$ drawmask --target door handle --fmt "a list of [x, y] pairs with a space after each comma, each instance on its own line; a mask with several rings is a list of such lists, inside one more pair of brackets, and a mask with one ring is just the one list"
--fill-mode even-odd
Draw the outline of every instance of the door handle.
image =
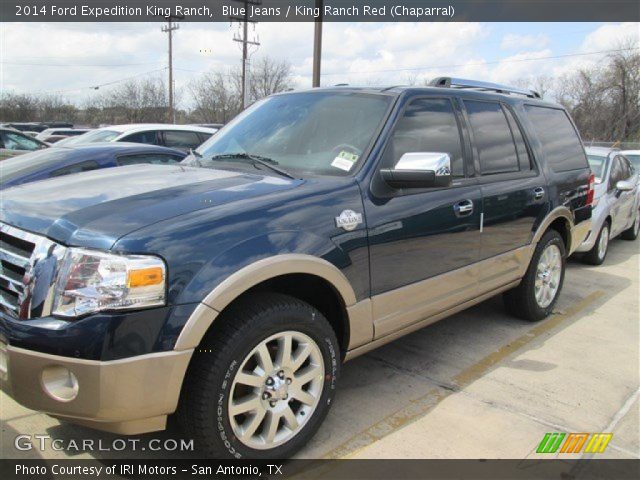
[[467, 199], [459, 202], [453, 206], [456, 216], [461, 217], [468, 216], [473, 213], [473, 209], [474, 209], [472, 201]]
[[544, 188], [540, 187], [538, 187], [533, 190], [535, 200], [539, 200], [543, 198], [545, 193], [545, 192]]

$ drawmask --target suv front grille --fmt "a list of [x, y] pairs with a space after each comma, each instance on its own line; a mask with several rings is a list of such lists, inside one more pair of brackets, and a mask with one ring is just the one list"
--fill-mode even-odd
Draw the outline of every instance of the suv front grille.
[[[4, 224], [0, 223], [0, 310], [13, 318], [26, 319], [38, 317], [50, 313], [54, 282], [65, 248], [43, 237], [38, 236]], [[50, 268], [43, 268], [48, 263]]]

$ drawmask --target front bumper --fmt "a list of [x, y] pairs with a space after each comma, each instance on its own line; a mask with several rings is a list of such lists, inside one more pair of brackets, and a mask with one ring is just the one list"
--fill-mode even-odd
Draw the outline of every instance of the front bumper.
[[592, 216], [589, 228], [583, 240], [575, 250], [575, 253], [589, 252], [594, 247], [601, 228], [608, 215], [608, 208], [600, 208], [600, 204], [592, 210]]
[[[28, 408], [45, 412], [53, 416], [94, 428], [120, 434], [137, 434], [165, 429], [167, 416], [176, 410], [181, 387], [193, 350], [160, 352], [112, 361], [86, 360], [41, 353], [0, 343], [0, 388], [18, 402]], [[57, 399], [47, 391], [47, 381], [43, 375], [44, 369], [61, 366], [71, 372], [77, 381], [77, 393], [74, 398], [66, 400]]]

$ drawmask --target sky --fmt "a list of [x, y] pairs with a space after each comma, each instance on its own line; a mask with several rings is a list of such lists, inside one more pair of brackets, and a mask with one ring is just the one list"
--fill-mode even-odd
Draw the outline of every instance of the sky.
[[[325, 23], [323, 29], [322, 85], [345, 83], [360, 85], [387, 85], [417, 83], [439, 76], [452, 76], [504, 83], [511, 83], [541, 75], [556, 77], [601, 61], [604, 54], [590, 54], [617, 48], [623, 39], [640, 38], [640, 23], [440, 23]], [[167, 75], [167, 35], [161, 32], [162, 23], [2, 23], [0, 27], [0, 86], [1, 90], [36, 94], [59, 93], [76, 103], [95, 93], [94, 87], [100, 85], [101, 92], [126, 79]], [[174, 34], [174, 61], [176, 88], [183, 89], [202, 73], [214, 70], [227, 72], [241, 63], [241, 50], [233, 40], [238, 24], [183, 22]], [[311, 87], [313, 39], [313, 23], [262, 23], [250, 28], [251, 35], [262, 43], [250, 57], [255, 60], [263, 56], [287, 60], [291, 63], [295, 88]]]

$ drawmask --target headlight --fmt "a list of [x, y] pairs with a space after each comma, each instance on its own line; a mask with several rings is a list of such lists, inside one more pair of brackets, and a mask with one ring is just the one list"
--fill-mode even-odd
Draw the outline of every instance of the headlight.
[[56, 286], [53, 314], [65, 317], [75, 317], [104, 310], [133, 309], [156, 306], [165, 305], [165, 285], [166, 269], [163, 261], [156, 257], [136, 255], [119, 255], [75, 248], [70, 248], [66, 253]]

